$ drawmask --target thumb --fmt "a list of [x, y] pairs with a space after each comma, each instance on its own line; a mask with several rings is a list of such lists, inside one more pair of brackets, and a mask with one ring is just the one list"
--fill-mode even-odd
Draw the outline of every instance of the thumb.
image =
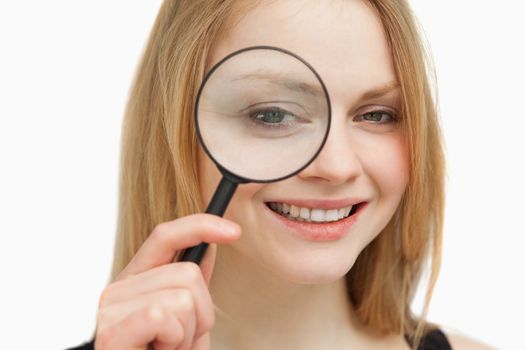
[[208, 286], [214, 269], [216, 256], [217, 252], [217, 243], [209, 243], [204, 256], [199, 266], [206, 282]]

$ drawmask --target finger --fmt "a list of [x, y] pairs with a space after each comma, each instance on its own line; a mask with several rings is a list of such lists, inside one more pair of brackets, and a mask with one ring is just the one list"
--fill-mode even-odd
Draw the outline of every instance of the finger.
[[[199, 336], [207, 329], [211, 328], [214, 322], [214, 305], [207, 286], [199, 266], [192, 262], [179, 262], [160, 266], [147, 271], [113, 283], [104, 290], [104, 298], [101, 298], [100, 307], [110, 306], [109, 305], [133, 300], [150, 293], [165, 290], [186, 289], [190, 291], [194, 298], [198, 324], [196, 332]], [[205, 264], [210, 265], [209, 261]]]
[[[97, 318], [97, 330], [103, 333], [107, 330], [124, 323], [127, 318], [141, 310], [158, 307], [167, 310], [178, 317], [181, 324], [186, 332], [189, 325], [194, 335], [198, 322], [202, 322], [202, 320], [197, 320], [195, 301], [191, 292], [186, 289], [173, 289], [157, 291], [144, 295], [140, 296], [132, 300], [116, 303], [100, 309]], [[205, 330], [211, 329], [211, 325], [207, 324]]]
[[182, 340], [179, 344], [174, 346], [174, 344], [170, 341], [169, 337], [165, 338], [162, 337], [162, 334], [160, 334], [153, 343], [154, 349], [162, 349], [163, 348], [173, 350], [171, 349], [184, 350], [192, 350], [192, 346], [195, 338], [195, 334], [196, 322], [195, 317], [185, 318], [181, 317], [179, 314], [175, 314], [176, 317], [183, 329], [184, 335]]
[[183, 327], [177, 317], [156, 304], [152, 306], [140, 309], [128, 315], [122, 322], [104, 330], [97, 334], [95, 340], [95, 348], [102, 350], [119, 349], [144, 350], [149, 343], [158, 340], [163, 344], [170, 345], [172, 349], [183, 343], [185, 336]]
[[206, 333], [199, 337], [195, 339], [192, 350], [209, 350], [211, 347], [211, 343], [210, 334], [211, 333], [207, 332]]
[[151, 268], [172, 262], [175, 252], [179, 250], [198, 245], [203, 242], [214, 243], [228, 243], [240, 237], [240, 226], [233, 222], [217, 216], [209, 214], [193, 214], [195, 215], [186, 216], [172, 221], [159, 224], [144, 243], [125, 269], [119, 275], [117, 279], [119, 279], [151, 269]]

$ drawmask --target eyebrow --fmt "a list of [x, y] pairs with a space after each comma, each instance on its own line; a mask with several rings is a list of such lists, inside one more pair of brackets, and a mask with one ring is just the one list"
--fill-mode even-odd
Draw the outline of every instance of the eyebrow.
[[365, 100], [376, 99], [384, 96], [395, 90], [399, 89], [400, 86], [398, 82], [394, 81], [372, 89], [365, 92], [360, 96], [358, 100], [360, 101]]
[[[294, 80], [275, 74], [263, 72], [264, 73], [250, 73], [244, 74], [239, 77], [231, 80], [233, 81], [244, 80], [265, 80], [269, 82], [284, 86], [291, 90], [307, 93], [316, 96], [325, 94], [320, 85], [314, 85]], [[369, 90], [365, 92], [359, 97], [358, 101], [377, 99], [386, 95], [400, 88], [400, 84], [396, 81], [393, 81]]]
[[313, 85], [306, 82], [301, 81], [288, 78], [284, 76], [278, 74], [264, 73], [247, 73], [249, 74], [244, 74], [237, 78], [231, 80], [233, 81], [246, 80], [262, 80], [282, 86], [290, 90], [309, 94], [315, 96], [320, 96], [324, 95], [324, 91], [321, 87], [321, 85]]

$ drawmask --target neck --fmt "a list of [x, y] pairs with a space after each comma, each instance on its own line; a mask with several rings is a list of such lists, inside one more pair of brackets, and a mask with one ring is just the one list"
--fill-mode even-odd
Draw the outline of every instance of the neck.
[[249, 257], [241, 255], [224, 245], [218, 248], [214, 271], [210, 284], [210, 290], [216, 309], [216, 322], [211, 332], [213, 348], [242, 349], [266, 349], [271, 348], [304, 349], [337, 348], [343, 338], [358, 332], [359, 326], [348, 297], [344, 277], [333, 282], [325, 284], [298, 284], [282, 278]]

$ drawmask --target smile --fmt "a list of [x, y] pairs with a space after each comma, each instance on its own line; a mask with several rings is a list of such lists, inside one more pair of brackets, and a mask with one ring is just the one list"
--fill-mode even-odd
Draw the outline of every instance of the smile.
[[336, 222], [344, 219], [354, 214], [363, 203], [357, 203], [357, 204], [339, 208], [330, 209], [326, 209], [302, 207], [291, 204], [279, 202], [268, 202], [266, 204], [271, 210], [288, 219], [294, 221], [317, 223], [321, 223]]
[[368, 205], [368, 201], [348, 198], [341, 200], [301, 200], [265, 202], [265, 206], [273, 221], [279, 227], [284, 228], [296, 237], [309, 241], [336, 241], [348, 235], [351, 229], [357, 222], [361, 215]]

